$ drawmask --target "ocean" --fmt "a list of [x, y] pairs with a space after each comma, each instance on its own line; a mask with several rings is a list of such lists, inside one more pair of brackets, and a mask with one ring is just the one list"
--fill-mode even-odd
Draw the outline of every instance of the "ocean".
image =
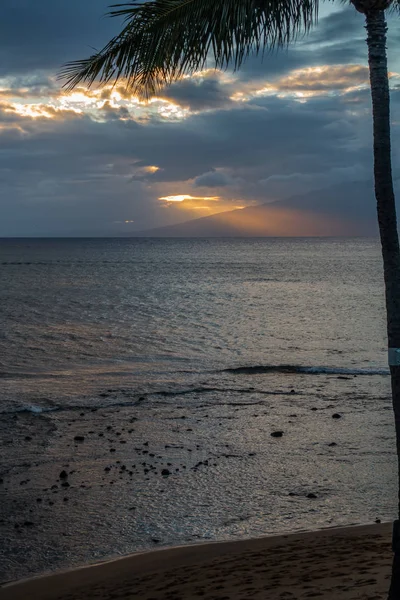
[[54, 239], [0, 240], [0, 582], [128, 554], [141, 549], [212, 540], [223, 540], [393, 519], [396, 515], [397, 466], [387, 361], [383, 277], [379, 241], [375, 239]]

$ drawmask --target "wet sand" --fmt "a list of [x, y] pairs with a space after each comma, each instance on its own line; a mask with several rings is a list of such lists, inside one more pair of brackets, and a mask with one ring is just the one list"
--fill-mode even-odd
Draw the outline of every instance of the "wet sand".
[[265, 600], [309, 598], [322, 598], [326, 600], [385, 600], [390, 581], [391, 561], [391, 523], [326, 529], [320, 531], [236, 541], [211, 543], [171, 548], [134, 554], [124, 558], [7, 585], [0, 589], [0, 600], [93, 600], [160, 600], [191, 600], [202, 598], [209, 600]]

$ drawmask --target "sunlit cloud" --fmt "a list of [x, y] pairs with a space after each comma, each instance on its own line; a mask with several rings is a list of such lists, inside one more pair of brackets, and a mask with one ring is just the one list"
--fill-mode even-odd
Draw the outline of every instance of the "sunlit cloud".
[[182, 195], [172, 195], [168, 196], [160, 197], [158, 199], [162, 201], [171, 202], [183, 202], [187, 200], [194, 200], [215, 201], [219, 201], [221, 197], [217, 196], [213, 196], [205, 197], [200, 196]]
[[42, 104], [22, 104], [10, 103], [7, 108], [4, 109], [4, 112], [14, 114], [24, 118], [37, 119], [56, 119], [71, 118], [72, 115], [81, 116], [84, 112], [77, 109], [57, 108], [50, 105]]
[[[140, 99], [121, 83], [116, 86], [109, 85], [93, 89], [80, 86], [71, 92], [61, 89], [57, 83], [49, 78], [45, 85], [15, 87], [15, 81], [0, 79], [0, 96], [8, 101], [18, 116], [28, 119], [63, 119], [63, 110], [78, 117], [86, 116], [95, 121], [104, 122], [111, 120], [127, 121], [132, 120], [145, 124], [155, 119], [175, 122], [182, 121], [195, 114], [226, 107], [226, 100], [237, 106], [263, 96], [291, 97], [300, 102], [305, 102], [309, 99], [317, 96], [340, 95], [365, 89], [369, 84], [368, 66], [357, 64], [338, 64], [336, 65], [321, 65], [292, 70], [281, 77], [243, 82], [236, 76], [216, 70], [205, 70], [190, 77], [186, 77], [160, 94], [146, 102]], [[390, 78], [396, 80], [400, 74], [392, 72]], [[203, 92], [204, 98], [200, 103], [200, 99]], [[198, 98], [195, 104], [193, 97]]]
[[154, 173], [158, 171], [159, 171], [159, 167], [155, 165], [151, 165], [143, 167], [143, 170], [147, 173]]
[[46, 118], [50, 119], [54, 118], [54, 111], [49, 110], [49, 108], [43, 105], [39, 105], [29, 104], [23, 105], [13, 104], [13, 106], [15, 113], [23, 117], [29, 117], [33, 119], [40, 118]]
[[152, 165], [138, 166], [135, 165], [133, 169], [133, 174], [131, 178], [133, 180], [150, 180], [151, 176], [160, 171], [160, 167], [156, 165]]
[[[248, 82], [243, 85], [238, 85], [230, 99], [237, 103], [242, 103], [258, 97], [271, 95], [281, 97], [292, 97], [303, 101], [316, 96], [323, 96], [335, 94], [345, 94], [369, 87], [369, 72], [367, 66], [358, 64], [339, 64], [337, 65], [321, 65], [292, 70], [287, 75], [261, 82]], [[393, 78], [400, 77], [397, 73], [391, 72], [388, 77]]]
[[352, 64], [348, 65], [326, 65], [306, 68], [293, 71], [288, 75], [279, 79], [273, 83], [273, 87], [278, 91], [295, 92], [323, 92], [335, 90], [350, 90], [369, 83], [369, 74], [368, 67], [362, 65]]
[[158, 103], [157, 113], [161, 116], [167, 119], [182, 119], [188, 116], [191, 112], [187, 109], [183, 108], [178, 104], [173, 103], [169, 101], [157, 98], [153, 98], [152, 104]]
[[40, 117], [55, 118], [55, 111], [72, 111], [78, 115], [85, 115], [96, 121], [106, 121], [112, 117], [122, 121], [126, 120], [147, 121], [154, 117], [164, 120], [175, 121], [184, 119], [190, 114], [189, 110], [182, 107], [173, 101], [156, 97], [147, 102], [140, 100], [128, 90], [124, 90], [122, 85], [117, 88], [110, 86], [95, 89], [91, 89], [81, 86], [72, 91], [66, 91], [57, 86], [31, 88], [8, 88], [6, 80], [0, 80], [0, 99], [4, 98], [14, 107], [17, 114], [26, 118], [36, 119]]

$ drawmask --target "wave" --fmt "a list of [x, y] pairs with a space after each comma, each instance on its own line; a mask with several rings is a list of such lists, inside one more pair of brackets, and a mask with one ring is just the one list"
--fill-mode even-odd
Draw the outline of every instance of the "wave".
[[[0, 414], [30, 413], [38, 415], [51, 412], [80, 411], [84, 410], [93, 411], [110, 408], [139, 407], [143, 402], [155, 397], [174, 397], [193, 394], [200, 395], [200, 394], [219, 393], [250, 394], [252, 395], [257, 394], [279, 396], [291, 395], [292, 392], [280, 391], [267, 391], [254, 388], [197, 387], [184, 389], [154, 391], [149, 393], [145, 393], [128, 400], [120, 400], [112, 401], [112, 397], [121, 391], [116, 389], [110, 396], [111, 402], [106, 402], [86, 404], [84, 403], [71, 405], [71, 404], [48, 406], [43, 406], [31, 405], [8, 410], [0, 411]], [[232, 402], [218, 402], [218, 404], [240, 405], [242, 403]], [[245, 401], [244, 405], [259, 404], [260, 402], [253, 403]]]
[[250, 375], [255, 374], [278, 373], [289, 374], [304, 374], [319, 375], [319, 374], [368, 376], [377, 375], [386, 376], [390, 374], [389, 368], [382, 368], [368, 367], [363, 369], [359, 368], [334, 367], [318, 366], [284, 365], [254, 365], [252, 366], [248, 366], [229, 368], [224, 369], [219, 372], [224, 372], [236, 374], [246, 374]]
[[[156, 397], [173, 397], [196, 394], [200, 395], [214, 393], [230, 393], [237, 394], [288, 395], [293, 393], [292, 391], [272, 390], [264, 390], [251, 387], [246, 388], [204, 386], [178, 389], [159, 390], [140, 394], [127, 392], [127, 390], [119, 389], [111, 390], [107, 393], [99, 393], [99, 398], [109, 397], [110, 401], [86, 404], [42, 406], [32, 405], [20, 407], [9, 410], [1, 410], [0, 414], [30, 413], [38, 415], [49, 412], [83, 410], [94, 411], [116, 407], [138, 407], [143, 402]], [[221, 373], [242, 374], [249, 375], [275, 373], [288, 374], [323, 375], [352, 376], [387, 376], [391, 373], [388, 368], [377, 368], [373, 367], [359, 368], [290, 365], [257, 365], [228, 368], [214, 372]], [[117, 400], [118, 394], [129, 396], [127, 400]], [[16, 376], [16, 374], [0, 373], [0, 378], [6, 376]], [[36, 376], [33, 374], [19, 374], [19, 376]], [[228, 403], [234, 405], [236, 402]]]

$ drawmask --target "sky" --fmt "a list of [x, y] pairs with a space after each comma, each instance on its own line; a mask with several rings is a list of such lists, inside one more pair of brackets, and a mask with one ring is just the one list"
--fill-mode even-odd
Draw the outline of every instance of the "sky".
[[[239, 72], [207, 70], [179, 81], [146, 105], [121, 86], [64, 91], [56, 75], [65, 62], [87, 57], [119, 31], [120, 21], [105, 17], [109, 3], [104, 0], [71, 0], [64, 2], [49, 0], [3, 0], [0, 28], [0, 236], [57, 236], [124, 235], [262, 203], [280, 202], [321, 189], [321, 194], [351, 182], [351, 199], [339, 202], [335, 209], [343, 220], [354, 218], [353, 198], [368, 219], [375, 219], [373, 200], [369, 198], [362, 204], [366, 187], [372, 176], [371, 104], [368, 85], [367, 54], [363, 17], [350, 6], [329, 2], [321, 5], [319, 22], [309, 35], [286, 49], [263, 58], [251, 56]], [[400, 72], [399, 17], [390, 16], [388, 49], [392, 107], [393, 165], [395, 180], [400, 176]], [[335, 196], [327, 192], [329, 200], [318, 206], [318, 194], [313, 193], [306, 209], [330, 212]]]

